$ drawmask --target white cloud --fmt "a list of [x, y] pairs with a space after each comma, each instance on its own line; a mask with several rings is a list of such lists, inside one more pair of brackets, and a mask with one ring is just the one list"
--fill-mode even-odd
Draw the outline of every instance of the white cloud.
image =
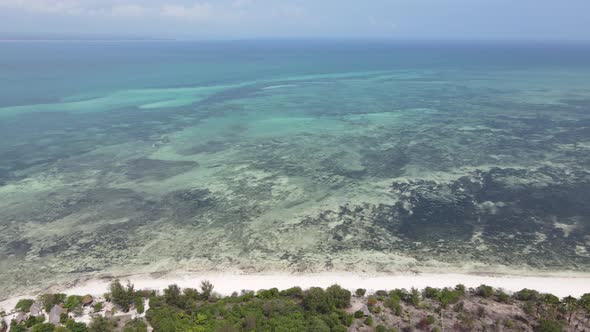
[[161, 18], [168, 20], [183, 21], [193, 23], [207, 22], [227, 26], [250, 24], [256, 25], [260, 22], [267, 22], [271, 20], [284, 19], [288, 20], [301, 18], [306, 12], [299, 6], [281, 3], [270, 3], [265, 0], [162, 0], [155, 1], [135, 0], [0, 0], [0, 10], [9, 9], [32, 13], [40, 13], [46, 15], [56, 15], [80, 17], [89, 17], [142, 18], [146, 19]]
[[34, 12], [53, 13], [57, 13], [70, 15], [89, 14], [93, 14], [94, 11], [91, 11], [87, 8], [80, 6], [78, 2], [74, 0], [0, 0], [0, 7], [4, 8], [17, 9]]
[[110, 15], [118, 17], [141, 17], [150, 15], [152, 11], [148, 8], [142, 6], [131, 4], [125, 5], [116, 5], [111, 8]]
[[189, 6], [180, 5], [174, 4], [167, 4], [162, 6], [160, 12], [162, 16], [194, 20], [202, 20], [210, 18], [212, 9], [211, 5], [207, 3], [196, 3]]

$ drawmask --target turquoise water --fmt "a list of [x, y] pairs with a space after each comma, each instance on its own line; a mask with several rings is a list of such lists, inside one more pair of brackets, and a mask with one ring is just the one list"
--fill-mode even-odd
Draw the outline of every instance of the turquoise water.
[[1, 295], [91, 275], [173, 271], [349, 271], [358, 272], [447, 271], [478, 272], [568, 271], [589, 272], [590, 260], [590, 46], [573, 44], [479, 44], [303, 41], [281, 42], [17, 42], [0, 44], [0, 271]]

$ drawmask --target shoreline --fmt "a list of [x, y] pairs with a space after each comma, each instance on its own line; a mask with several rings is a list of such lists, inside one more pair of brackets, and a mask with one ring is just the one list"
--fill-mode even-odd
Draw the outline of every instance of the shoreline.
[[[206, 273], [172, 272], [157, 277], [152, 274], [139, 274], [118, 277], [122, 283], [131, 282], [136, 289], [162, 290], [174, 283], [182, 288], [197, 288], [202, 280], [209, 280], [214, 286], [214, 292], [227, 296], [242, 290], [254, 290], [274, 288], [283, 289], [298, 286], [304, 289], [312, 287], [326, 287], [335, 284], [352, 291], [362, 287], [371, 293], [381, 289], [388, 290], [399, 288], [413, 288], [423, 289], [428, 286], [437, 288], [452, 287], [458, 284], [462, 284], [469, 288], [484, 284], [510, 292], [515, 292], [525, 288], [533, 289], [543, 293], [550, 293], [559, 297], [572, 296], [577, 297], [590, 292], [590, 273], [561, 273], [541, 275], [521, 275], [441, 273], [422, 273], [376, 274], [324, 272], [315, 274], [309, 273], [302, 274], [274, 273], [243, 274], [237, 273]], [[85, 295], [102, 296], [108, 289], [109, 284], [117, 277], [103, 277], [98, 276], [76, 282], [71, 286], [56, 286], [49, 288], [48, 292], [63, 293], [70, 295]], [[35, 298], [42, 292], [13, 297], [0, 301], [0, 309], [9, 312], [21, 298]]]

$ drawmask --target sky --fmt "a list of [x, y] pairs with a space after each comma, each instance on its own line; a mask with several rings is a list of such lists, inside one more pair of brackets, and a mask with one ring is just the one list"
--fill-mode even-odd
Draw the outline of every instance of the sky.
[[590, 40], [590, 0], [291, 0], [60, 0], [0, 0], [0, 34], [43, 34], [131, 36], [198, 39], [304, 38], [355, 38], [493, 40]]

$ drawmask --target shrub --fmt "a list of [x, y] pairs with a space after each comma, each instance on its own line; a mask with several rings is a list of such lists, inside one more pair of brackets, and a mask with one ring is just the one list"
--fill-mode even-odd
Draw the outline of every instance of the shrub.
[[542, 301], [547, 305], [552, 306], [556, 306], [560, 304], [560, 299], [554, 295], [550, 294], [543, 294], [542, 297]]
[[459, 284], [455, 286], [455, 290], [461, 293], [461, 294], [465, 294], [466, 290], [466, 289], [465, 285], [461, 284]]
[[140, 314], [144, 313], [145, 309], [144, 304], [144, 299], [141, 297], [135, 297], [134, 300], [134, 306], [139, 314]]
[[390, 294], [388, 298], [384, 301], [384, 305], [389, 308], [393, 310], [394, 310], [397, 305], [398, 307], [401, 301], [401, 300], [397, 294], [393, 293], [394, 294]]
[[133, 286], [129, 282], [126, 288], [122, 285], [118, 279], [115, 279], [111, 284], [109, 288], [110, 292], [110, 296], [113, 303], [119, 305], [124, 312], [128, 312], [134, 297], [134, 290]]
[[180, 308], [184, 308], [184, 302], [182, 297], [181, 296], [181, 291], [179, 287], [175, 284], [171, 285], [170, 285], [163, 291], [164, 295], [164, 300], [168, 305]]
[[81, 322], [75, 322], [74, 320], [70, 319], [67, 322], [66, 320], [65, 326], [69, 331], [74, 332], [87, 332], [88, 330], [88, 328], [86, 324]]
[[365, 325], [369, 326], [373, 326], [374, 322], [372, 317], [370, 316], [366, 318], [364, 322], [365, 324]]
[[60, 315], [60, 323], [64, 324], [69, 318], [68, 313], [66, 312], [62, 312]]
[[[428, 328], [432, 323], [430, 323], [428, 318], [426, 317], [427, 318], [422, 318], [416, 325], [417, 328], [421, 330], [427, 330]], [[430, 315], [429, 317], [431, 317]]]
[[378, 302], [377, 298], [375, 296], [371, 295], [367, 300], [367, 305], [370, 307], [375, 306]]
[[59, 304], [63, 304], [66, 298], [66, 294], [44, 294], [39, 297], [40, 302], [43, 304], [44, 309], [48, 312], [56, 305]]
[[476, 294], [484, 298], [488, 298], [494, 295], [494, 291], [493, 287], [487, 285], [481, 284], [477, 289]]
[[561, 321], [554, 320], [550, 319], [544, 319], [540, 320], [538, 325], [534, 328], [534, 331], [539, 332], [559, 332], [563, 331], [565, 324]]
[[210, 300], [212, 295], [213, 295], [213, 291], [214, 287], [211, 282], [207, 281], [209, 280], [203, 280], [200, 285], [202, 298], [206, 300]]
[[330, 302], [328, 296], [325, 291], [321, 288], [313, 287], [306, 291], [303, 300], [303, 305], [305, 309], [313, 313], [327, 313], [331, 310]]
[[355, 291], [355, 295], [358, 297], [363, 297], [366, 293], [366, 289], [365, 289], [360, 288]]
[[134, 319], [126, 323], [125, 328], [124, 326], [123, 332], [147, 332], [147, 324], [142, 320], [138, 319]]
[[267, 290], [265, 289], [259, 290], [256, 295], [258, 298], [265, 299], [269, 299], [276, 298], [279, 296], [279, 292], [277, 288], [273, 288]]
[[103, 308], [103, 304], [100, 302], [96, 302], [93, 306], [94, 311], [96, 312], [100, 312]]
[[115, 331], [116, 324], [105, 317], [97, 316], [92, 321], [88, 327], [88, 332], [111, 332]]
[[10, 328], [10, 332], [27, 332], [27, 328], [25, 326], [21, 325], [11, 324]]
[[43, 323], [45, 320], [45, 316], [34, 317], [30, 316], [24, 323], [25, 327], [29, 328], [35, 325]]
[[287, 289], [280, 292], [280, 295], [286, 297], [296, 298], [298, 299], [303, 298], [303, 290], [299, 287], [294, 287]]
[[439, 296], [441, 291], [439, 289], [430, 287], [426, 287], [423, 291], [423, 296], [424, 298], [433, 299], [437, 299]]
[[441, 304], [443, 308], [446, 308], [449, 304], [453, 304], [458, 302], [461, 297], [464, 293], [463, 293], [459, 291], [448, 288], [443, 288], [439, 293], [437, 299]]
[[338, 309], [342, 309], [346, 308], [350, 306], [351, 296], [351, 292], [342, 288], [338, 285], [332, 285], [325, 290], [329, 298], [331, 305]]
[[71, 295], [66, 298], [64, 305], [65, 308], [69, 309], [73, 309], [82, 305], [82, 298], [81, 296]]
[[361, 311], [359, 310], [354, 312], [354, 317], [358, 319], [361, 318], [365, 317], [364, 316], [364, 313]]
[[387, 332], [387, 328], [383, 325], [378, 325], [375, 330], [377, 332]]
[[44, 323], [40, 324], [34, 325], [31, 331], [34, 332], [53, 332], [55, 329], [55, 325], [48, 323]]
[[509, 295], [505, 292], [501, 290], [497, 290], [496, 292], [496, 296], [498, 301], [503, 303], [507, 303], [510, 302], [510, 295]]
[[534, 301], [540, 298], [540, 295], [538, 291], [527, 289], [526, 288], [519, 291], [514, 294], [514, 298], [521, 301]]
[[15, 306], [15, 309], [18, 311], [29, 312], [30, 308], [34, 302], [34, 300], [30, 299], [20, 299]]
[[307, 331], [322, 332], [331, 332], [330, 327], [321, 319], [317, 317], [314, 317], [310, 320], [309, 325]]
[[582, 295], [578, 302], [579, 302], [579, 306], [584, 309], [587, 313], [590, 313], [590, 293], [586, 293]]
[[412, 288], [410, 293], [409, 302], [415, 306], [417, 306], [420, 302], [421, 298], [420, 297], [420, 293], [416, 288]]

